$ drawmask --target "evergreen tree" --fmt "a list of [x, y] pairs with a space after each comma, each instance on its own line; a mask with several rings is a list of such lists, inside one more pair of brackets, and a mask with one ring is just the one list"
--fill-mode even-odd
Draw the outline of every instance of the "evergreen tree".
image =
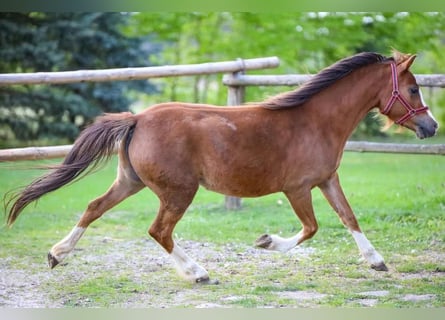
[[[0, 73], [63, 71], [86, 69], [101, 69], [126, 67], [149, 66], [148, 58], [154, 50], [146, 38], [137, 36], [129, 37], [122, 33], [122, 28], [130, 19], [130, 14], [112, 13], [0, 13]], [[118, 112], [128, 110], [132, 100], [131, 92], [150, 93], [156, 89], [146, 81], [116, 81], [99, 83], [79, 83], [58, 85], [0, 86], [0, 142], [9, 139], [28, 140], [64, 138], [72, 141], [78, 134], [80, 129], [94, 117], [104, 112]]]

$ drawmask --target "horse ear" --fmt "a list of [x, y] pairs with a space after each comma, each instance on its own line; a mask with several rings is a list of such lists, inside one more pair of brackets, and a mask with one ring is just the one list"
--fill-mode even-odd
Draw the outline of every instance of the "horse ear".
[[392, 53], [394, 60], [396, 63], [398, 65], [405, 61], [406, 60], [410, 57], [410, 54], [406, 54], [399, 51], [393, 48], [392, 49]]
[[408, 70], [414, 61], [416, 57], [416, 55], [409, 55], [407, 59], [400, 63], [400, 65], [403, 69], [404, 70]]
[[409, 69], [409, 68], [414, 61], [416, 57], [416, 55], [402, 53], [397, 50], [393, 48], [392, 51], [393, 57], [396, 63], [401, 69], [405, 70]]

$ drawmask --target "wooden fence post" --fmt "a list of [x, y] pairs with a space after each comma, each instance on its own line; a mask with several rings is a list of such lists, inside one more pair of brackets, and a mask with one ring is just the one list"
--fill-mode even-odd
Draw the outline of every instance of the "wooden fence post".
[[[235, 106], [240, 105], [244, 102], [245, 86], [228, 86], [228, 91], [227, 106]], [[242, 205], [241, 198], [236, 197], [232, 196], [225, 196], [225, 208], [228, 210], [237, 210], [241, 209]], [[231, 75], [235, 76], [238, 74], [242, 74], [245, 72], [241, 71], [241, 72], [234, 73]]]

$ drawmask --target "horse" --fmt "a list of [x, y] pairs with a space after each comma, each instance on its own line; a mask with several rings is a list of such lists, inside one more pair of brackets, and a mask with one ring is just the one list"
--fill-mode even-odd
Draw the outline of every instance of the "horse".
[[53, 268], [66, 258], [91, 223], [117, 204], [146, 187], [156, 194], [160, 202], [158, 213], [148, 230], [149, 235], [166, 251], [175, 263], [179, 272], [186, 280], [196, 283], [218, 283], [209, 277], [208, 271], [191, 258], [172, 238], [172, 232], [192, 201], [200, 185], [211, 191], [238, 197], [256, 197], [279, 192], [283, 192], [302, 225], [301, 231], [289, 238], [266, 234], [256, 240], [256, 247], [286, 252], [314, 236], [318, 227], [312, 204], [311, 189], [318, 187], [353, 237], [361, 254], [370, 266], [377, 271], [388, 271], [383, 258], [363, 233], [341, 187], [337, 171], [347, 139], [369, 111], [376, 109], [397, 124], [413, 131], [421, 139], [436, 135], [438, 124], [423, 100], [421, 92], [414, 76], [409, 70], [416, 56], [395, 51], [388, 57], [372, 52], [362, 52], [340, 60], [322, 70], [300, 87], [268, 98], [261, 102], [229, 107], [175, 102], [167, 102], [152, 106], [137, 114], [129, 112], [103, 114], [83, 130], [62, 163], [31, 183], [8, 201], [7, 225], [11, 226], [25, 207], [42, 196], [86, 175], [109, 159], [114, 150], [118, 149], [118, 170], [116, 180], [103, 195], [91, 201], [77, 223], [65, 237], [51, 248], [48, 254], [49, 267]]

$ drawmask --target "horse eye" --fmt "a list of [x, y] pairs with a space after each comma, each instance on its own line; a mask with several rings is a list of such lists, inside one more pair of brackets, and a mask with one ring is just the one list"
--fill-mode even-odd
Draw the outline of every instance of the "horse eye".
[[413, 87], [409, 88], [409, 90], [410, 94], [414, 95], [419, 93], [419, 88], [417, 87]]

